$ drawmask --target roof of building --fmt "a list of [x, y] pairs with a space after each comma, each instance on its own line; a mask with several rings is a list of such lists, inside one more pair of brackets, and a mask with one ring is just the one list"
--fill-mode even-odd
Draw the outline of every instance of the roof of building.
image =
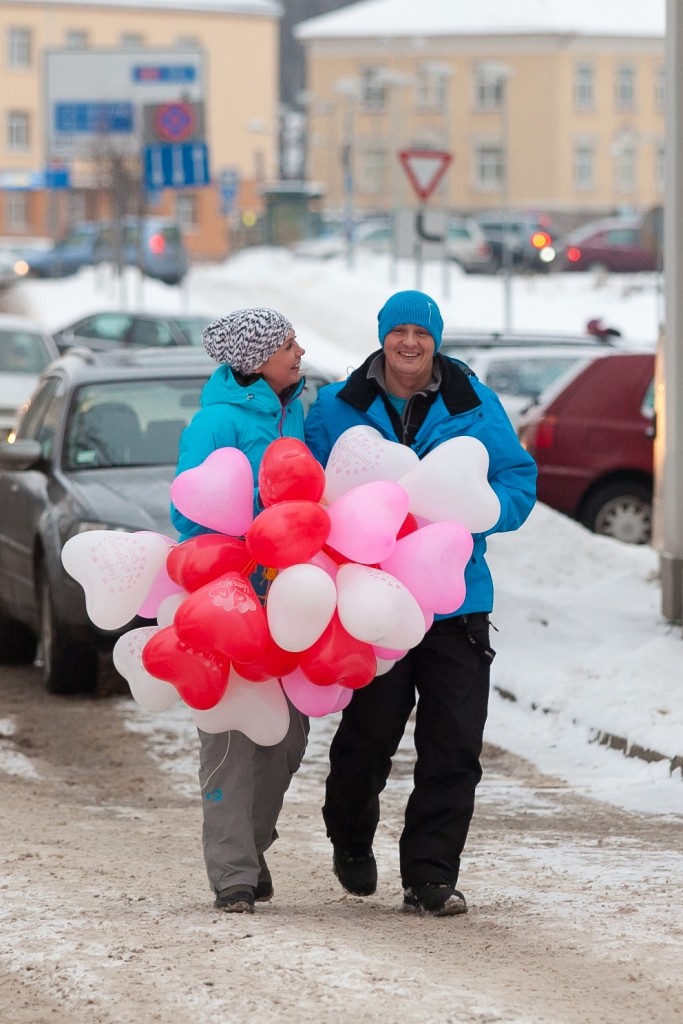
[[562, 34], [589, 36], [664, 38], [666, 0], [532, 0], [405, 0], [363, 0], [347, 7], [301, 22], [294, 31], [300, 40], [345, 38], [506, 35], [511, 34], [535, 35]]
[[27, 6], [84, 7], [92, 8], [107, 7], [124, 8], [128, 7], [143, 10], [167, 10], [256, 16], [281, 17], [283, 10], [281, 0], [21, 0]]

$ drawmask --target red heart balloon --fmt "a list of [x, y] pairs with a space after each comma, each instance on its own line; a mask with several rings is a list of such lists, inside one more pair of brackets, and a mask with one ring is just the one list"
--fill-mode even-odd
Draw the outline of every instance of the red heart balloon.
[[189, 592], [194, 592], [207, 583], [230, 571], [243, 572], [251, 562], [244, 540], [219, 534], [208, 533], [191, 538], [175, 546], [169, 553], [166, 565], [167, 571], [172, 580]]
[[322, 466], [317, 461], [303, 441], [292, 437], [283, 437], [275, 440], [266, 448], [259, 467], [258, 478], [259, 493], [264, 506], [268, 507], [282, 500], [309, 500], [317, 503], [321, 500], [325, 487], [325, 474]]
[[180, 639], [185, 643], [198, 649], [218, 652], [230, 660], [250, 662], [255, 660], [267, 643], [269, 635], [265, 612], [250, 582], [241, 573], [231, 572], [197, 590], [182, 602], [175, 613], [173, 625]]
[[328, 514], [322, 506], [312, 501], [300, 500], [287, 500], [268, 507], [257, 516], [247, 531], [246, 540], [248, 550], [254, 560], [262, 565], [278, 568], [285, 568], [292, 565], [306, 562], [321, 549], [330, 531], [330, 522]]
[[320, 638], [309, 648], [301, 654], [300, 667], [310, 681], [319, 685], [328, 685], [337, 684], [353, 689], [360, 688], [370, 683], [376, 674], [377, 662], [375, 654], [370, 645], [351, 636], [342, 625], [336, 611], [334, 616]]
[[397, 540], [414, 532], [418, 529], [418, 523], [416, 518], [413, 514], [409, 512], [397, 533]]
[[199, 710], [207, 710], [219, 703], [227, 689], [230, 666], [229, 661], [218, 653], [194, 649], [180, 640], [173, 627], [168, 626], [153, 634], [142, 649], [142, 663], [150, 674], [173, 685], [182, 699], [189, 707]]
[[234, 661], [233, 666], [238, 675], [253, 682], [262, 682], [274, 678], [280, 678], [293, 672], [298, 665], [300, 656], [299, 652], [291, 652], [285, 651], [277, 645], [270, 635], [267, 644], [255, 661], [246, 663]]

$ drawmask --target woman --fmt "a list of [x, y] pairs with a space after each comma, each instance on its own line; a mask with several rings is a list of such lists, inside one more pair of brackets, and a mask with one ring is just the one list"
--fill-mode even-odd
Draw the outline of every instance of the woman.
[[[282, 435], [303, 439], [303, 409], [298, 397], [304, 386], [300, 363], [304, 350], [297, 342], [292, 324], [279, 312], [265, 308], [239, 309], [211, 323], [203, 332], [204, 348], [219, 365], [202, 390], [200, 408], [181, 436], [177, 474], [201, 464], [213, 450], [223, 447], [238, 447], [248, 458], [253, 469], [255, 512], [259, 511], [257, 483], [260, 462], [268, 445]], [[199, 730], [204, 854], [209, 882], [215, 894], [215, 908], [228, 912], [253, 912], [255, 901], [269, 901], [275, 893], [263, 853], [277, 837], [276, 824], [291, 777], [300, 765], [307, 741], [308, 720], [290, 704], [290, 724], [286, 737], [275, 746], [260, 747], [237, 730], [213, 735]], [[171, 507], [171, 519], [182, 541], [208, 531]], [[263, 600], [268, 583], [261, 569], [251, 580]]]

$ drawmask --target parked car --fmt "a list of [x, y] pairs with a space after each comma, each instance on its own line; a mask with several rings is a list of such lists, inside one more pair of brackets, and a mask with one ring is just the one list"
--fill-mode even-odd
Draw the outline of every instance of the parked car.
[[7, 314], [0, 314], [0, 440], [4, 440], [15, 425], [18, 412], [32, 392], [42, 371], [60, 354], [52, 337], [29, 319]]
[[598, 354], [605, 354], [615, 350], [617, 340], [611, 337], [605, 343], [595, 337], [579, 335], [546, 335], [542, 334], [461, 332], [444, 334], [441, 350], [444, 354], [461, 360], [486, 384], [496, 392], [513, 424], [517, 429], [523, 412], [536, 401], [549, 385], [573, 367], [586, 364]]
[[24, 278], [29, 268], [16, 252], [6, 249], [0, 249], [0, 290], [4, 291]]
[[646, 244], [642, 234], [642, 219], [638, 217], [618, 217], [598, 220], [584, 225], [567, 235], [558, 246], [557, 269], [570, 271], [605, 270], [615, 272], [628, 272], [651, 271], [659, 269], [660, 259], [657, 248]]
[[[489, 272], [493, 269], [492, 254], [488, 241], [478, 224], [471, 218], [450, 217], [447, 222], [444, 250], [447, 258], [457, 263], [468, 273]], [[357, 224], [354, 228], [353, 244], [356, 249], [369, 252], [391, 253], [393, 244], [393, 228], [390, 218], [376, 218]], [[295, 256], [324, 259], [345, 255], [348, 248], [348, 239], [342, 229], [333, 233], [295, 243], [291, 248]]]
[[169, 284], [178, 284], [187, 273], [189, 262], [179, 225], [173, 221], [159, 217], [125, 217], [119, 227], [109, 222], [83, 222], [76, 224], [64, 239], [48, 249], [27, 251], [21, 254], [30, 276], [45, 278], [59, 278], [72, 275], [82, 267], [108, 263], [136, 266], [146, 275]]
[[499, 210], [478, 213], [474, 217], [487, 239], [492, 250], [492, 258], [496, 269], [501, 270], [509, 260], [510, 269], [520, 271], [538, 271], [550, 269], [555, 259], [555, 233], [549, 216], [544, 214], [530, 214], [506, 213]]
[[629, 543], [643, 544], [649, 542], [651, 531], [653, 481], [654, 395], [654, 353], [610, 353], [559, 379], [523, 417], [519, 432], [521, 441], [538, 463], [538, 500], [575, 518], [593, 532], [608, 535]]
[[[75, 349], [53, 362], [43, 374], [19, 424], [14, 443], [0, 443], [0, 663], [34, 660], [37, 644], [46, 686], [53, 693], [92, 692], [96, 685], [100, 650], [110, 650], [121, 632], [101, 631], [88, 620], [82, 587], [64, 571], [61, 560], [62, 545], [72, 536], [90, 529], [158, 532], [177, 538], [169, 519], [170, 486], [176, 466], [179, 435], [198, 407], [201, 389], [215, 364], [204, 351], [180, 348], [161, 353], [158, 349], [97, 352]], [[307, 379], [308, 401], [329, 377], [313, 369]]]
[[475, 219], [471, 218], [451, 218], [447, 221], [446, 250], [447, 257], [460, 265], [466, 273], [490, 273], [496, 269], [496, 263], [491, 245], [484, 232]]
[[208, 315], [157, 315], [146, 312], [134, 312], [102, 311], [91, 314], [57, 330], [53, 336], [60, 351], [64, 351], [70, 347], [80, 345], [99, 350], [123, 346], [158, 347], [191, 346], [202, 347], [202, 331], [215, 318]]

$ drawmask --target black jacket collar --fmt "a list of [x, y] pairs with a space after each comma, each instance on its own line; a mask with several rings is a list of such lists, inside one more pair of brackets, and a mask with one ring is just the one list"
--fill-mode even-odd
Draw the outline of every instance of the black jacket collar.
[[[471, 410], [482, 404], [471, 383], [470, 377], [463, 365], [438, 353], [435, 357], [439, 364], [442, 376], [440, 395], [449, 413], [454, 415]], [[378, 382], [373, 378], [367, 378], [368, 369], [378, 354], [376, 350], [364, 361], [362, 365], [352, 372], [344, 386], [338, 391], [338, 396], [348, 404], [362, 411], [366, 411], [381, 392]]]

